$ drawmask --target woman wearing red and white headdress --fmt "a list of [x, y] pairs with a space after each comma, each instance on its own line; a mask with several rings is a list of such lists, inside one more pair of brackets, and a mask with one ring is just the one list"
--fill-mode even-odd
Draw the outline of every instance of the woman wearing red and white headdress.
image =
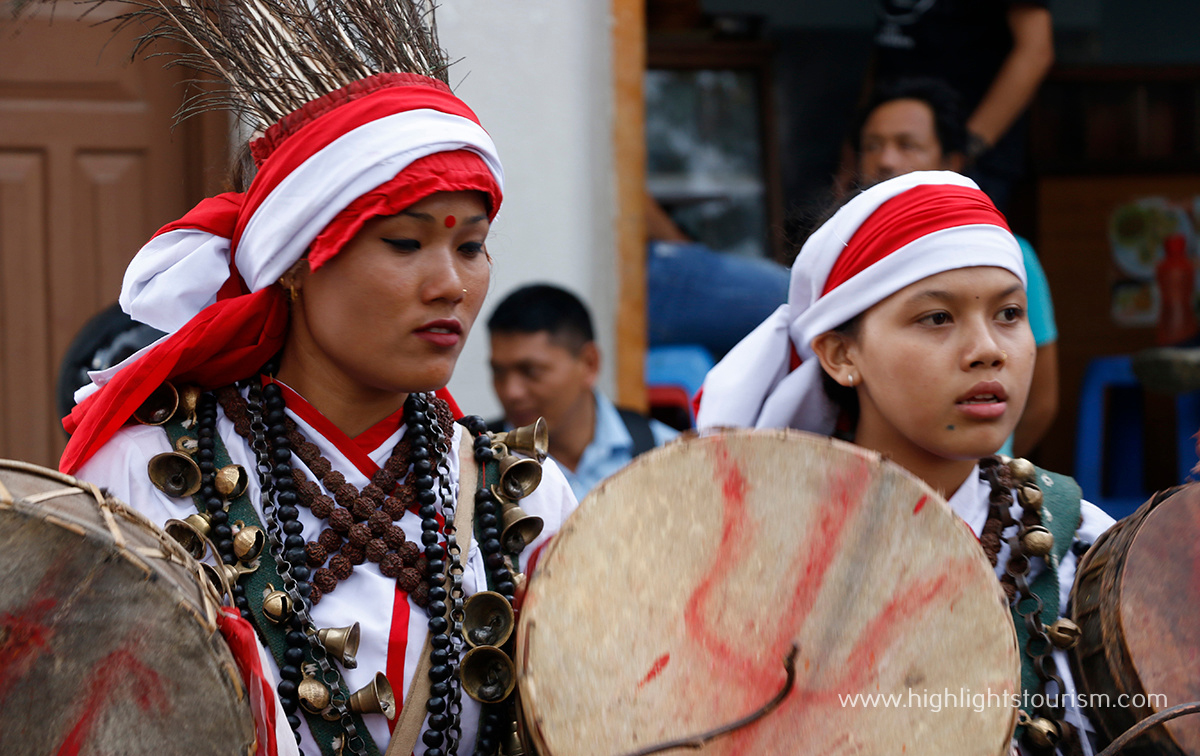
[[[149, 241], [128, 267], [119, 301], [128, 314], [169, 334], [105, 374], [96, 375], [65, 424], [72, 435], [60, 469], [103, 486], [160, 524], [202, 513], [221, 562], [251, 566], [232, 588], [236, 606], [222, 627], [258, 700], [260, 753], [285, 753], [314, 744], [323, 752], [382, 753], [394, 736], [404, 753], [496, 752], [505, 731], [498, 706], [486, 711], [463, 693], [455, 670], [463, 630], [446, 616], [473, 593], [491, 588], [512, 601], [529, 558], [576, 505], [568, 484], [551, 461], [523, 509], [544, 522], [543, 533], [521, 550], [500, 535], [496, 498], [463, 482], [492, 453], [479, 418], [464, 418], [444, 389], [488, 291], [491, 263], [485, 243], [502, 198], [502, 172], [494, 145], [473, 112], [440, 81], [406, 72], [372, 74], [334, 88], [273, 121], [250, 146], [258, 170], [246, 191], [209, 198]], [[165, 383], [198, 388], [198, 401], [160, 427], [131, 424], [131, 417]], [[199, 491], [183, 491], [147, 476], [148, 460], [179, 447], [193, 452], [201, 474]], [[358, 713], [347, 703], [348, 693], [382, 683], [390, 683], [395, 703]], [[358, 651], [337, 658], [315, 631], [358, 623]], [[271, 543], [256, 563], [248, 557], [236, 534], [256, 521]], [[244, 495], [223, 484], [218, 474], [237, 465], [250, 474]], [[267, 607], [259, 582], [273, 561], [273, 587], [288, 594]], [[470, 521], [452, 517], [462, 502], [474, 503], [478, 538], [470, 538]]]
[[[901, 465], [948, 498], [949, 503], [978, 536], [1013, 604], [1021, 643], [1028, 643], [1023, 616], [1035, 605], [1034, 593], [1046, 600], [1041, 623], [1049, 627], [1065, 608], [1077, 561], [1072, 544], [1093, 542], [1114, 521], [1097, 507], [1083, 500], [1073, 480], [1034, 468], [1029, 462], [993, 457], [1021, 416], [1032, 376], [1035, 346], [1025, 315], [1025, 272], [1019, 247], [1001, 214], [971, 180], [950, 172], [915, 172], [880, 183], [850, 200], [809, 238], [793, 265], [789, 301], [733, 349], [707, 376], [699, 403], [698, 426], [787, 427], [846, 438]], [[1035, 711], [1033, 694], [1055, 692], [1056, 683], [1043, 684], [1024, 653], [1022, 708], [1045, 719], [1063, 741], [1091, 726], [1069, 698], [1065, 712], [1052, 706]], [[1036, 526], [1046, 525], [1057, 536], [1052, 551], [1040, 557], [1031, 541], [1015, 538], [1026, 553], [1013, 553], [1008, 539]], [[1075, 694], [1064, 653], [1055, 652], [1061, 693]], [[1019, 590], [1012, 574], [1028, 563], [1029, 594]], [[1033, 486], [1044, 491], [1044, 507], [1024, 492]], [[1085, 754], [1092, 751], [1086, 737], [1081, 739]]]

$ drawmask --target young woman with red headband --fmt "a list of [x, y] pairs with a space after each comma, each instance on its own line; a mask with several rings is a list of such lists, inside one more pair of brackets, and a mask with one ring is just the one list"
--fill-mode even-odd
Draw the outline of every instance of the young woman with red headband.
[[[460, 447], [482, 459], [491, 453], [485, 438], [469, 439], [454, 421], [462, 415], [444, 389], [487, 293], [490, 273], [486, 236], [501, 203], [502, 173], [494, 145], [474, 114], [440, 82], [410, 73], [372, 75], [317, 99], [273, 125], [251, 145], [258, 172], [246, 191], [213, 197], [162, 230], [136, 255], [125, 277], [120, 303], [131, 316], [170, 334], [95, 381], [65, 424], [72, 433], [60, 469], [103, 486], [160, 525], [203, 513], [221, 562], [250, 570], [237, 531], [250, 523], [234, 519], [239, 494], [221, 487], [221, 468], [236, 464], [249, 474], [244, 498], [272, 542], [278, 576], [271, 595], [249, 572], [232, 588], [239, 614], [269, 633], [272, 594], [284, 628], [271, 656], [256, 673], [261, 696], [259, 743], [270, 751], [315, 750], [382, 754], [393, 734], [389, 716], [349, 711], [346, 694], [376, 684], [379, 672], [390, 682], [408, 741], [402, 748], [437, 756], [461, 751], [495, 752], [503, 726], [479, 727], [481, 706], [461, 693], [453, 669], [462, 641], [445, 613], [488, 585], [511, 600], [516, 588], [500, 548], [495, 497], [475, 497], [481, 535], [465, 550], [469, 525], [452, 519], [460, 494]], [[543, 534], [513, 561], [518, 573], [576, 504], [554, 463], [547, 463], [541, 484], [521, 505], [544, 522]], [[167, 429], [127, 423], [165, 381], [201, 389], [196, 407]], [[178, 449], [195, 453], [202, 479], [197, 497], [150, 482], [148, 461]], [[334, 651], [318, 649], [315, 630], [348, 626], [357, 621], [361, 635], [354, 661], [335, 664]], [[231, 646], [260, 644], [235, 615], [226, 622]], [[472, 433], [482, 433], [481, 420], [467, 419]]]
[[[845, 437], [898, 463], [939, 491], [979, 538], [1012, 602], [1023, 652], [1023, 707], [1039, 721], [1023, 730], [1022, 748], [1045, 753], [1074, 742], [1090, 754], [1090, 742], [1077, 731], [1093, 729], [1077, 708], [1065, 653], [1050, 650], [1051, 628], [1065, 608], [1075, 572], [1076, 546], [1093, 542], [1114, 521], [1091, 503], [1082, 502], [1072, 480], [1041, 471], [1021, 460], [1009, 462], [992, 456], [1012, 431], [1022, 412], [1032, 376], [1035, 346], [1025, 315], [1025, 274], [1020, 249], [1001, 215], [971, 180], [950, 172], [917, 172], [882, 182], [852, 199], [810, 237], [793, 265], [789, 300], [735, 348], [707, 375], [699, 407], [698, 426], [785, 427]], [[1046, 684], [1028, 662], [1044, 651], [1048, 658], [1045, 668], [1060, 679]], [[1034, 593], [1045, 602], [1033, 639], [1025, 629], [1025, 617], [1037, 604]], [[1066, 695], [1066, 708], [1033, 705], [1055, 690]]]

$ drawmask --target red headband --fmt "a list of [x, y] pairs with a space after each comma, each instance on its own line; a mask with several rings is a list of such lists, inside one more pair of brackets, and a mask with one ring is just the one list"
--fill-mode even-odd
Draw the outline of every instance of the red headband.
[[825, 281], [822, 296], [879, 261], [917, 239], [945, 229], [971, 225], [995, 225], [1009, 231], [1005, 218], [995, 207], [985, 193], [977, 189], [949, 184], [925, 184], [905, 191], [880, 205], [855, 232], [839, 256]]

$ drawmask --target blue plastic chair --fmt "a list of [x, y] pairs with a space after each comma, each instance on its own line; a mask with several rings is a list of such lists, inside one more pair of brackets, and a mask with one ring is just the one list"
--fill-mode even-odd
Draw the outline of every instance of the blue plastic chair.
[[[1096, 358], [1089, 362], [1080, 391], [1075, 456], [1075, 478], [1081, 487], [1085, 498], [1099, 506], [1116, 519], [1120, 519], [1132, 513], [1154, 493], [1143, 488], [1143, 406], [1142, 387], [1133, 372], [1131, 357], [1122, 355]], [[1176, 397], [1176, 429], [1177, 482], [1184, 483], [1198, 459], [1193, 435], [1200, 429], [1200, 392], [1192, 392]]]
[[[689, 400], [699, 391], [708, 372], [715, 364], [712, 355], [705, 347], [698, 345], [667, 345], [653, 347], [648, 350], [645, 363], [645, 382], [654, 397], [656, 389], [671, 389], [672, 391], [658, 391], [657, 395], [677, 397], [681, 394], [685, 399], [683, 408], [687, 411], [690, 422], [694, 425], [695, 420]], [[680, 403], [674, 400], [670, 406], [675, 407]]]

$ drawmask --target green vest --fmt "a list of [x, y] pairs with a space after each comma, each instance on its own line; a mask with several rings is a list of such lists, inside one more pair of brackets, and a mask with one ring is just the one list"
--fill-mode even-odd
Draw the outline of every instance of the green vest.
[[[1060, 603], [1059, 566], [1072, 545], [1076, 531], [1081, 524], [1081, 490], [1077, 483], [1070, 477], [1035, 468], [1037, 484], [1043, 492], [1042, 524], [1054, 535], [1053, 549], [1045, 560], [1045, 567], [1030, 584], [1031, 591], [1040, 598], [1043, 606], [1040, 616], [1042, 624], [1048, 626], [1059, 618]], [[1011, 610], [1021, 657], [1021, 687], [1026, 696], [1039, 692], [1040, 680], [1033, 667], [1033, 659], [1026, 651], [1029, 635], [1024, 619], [1013, 606]]]

